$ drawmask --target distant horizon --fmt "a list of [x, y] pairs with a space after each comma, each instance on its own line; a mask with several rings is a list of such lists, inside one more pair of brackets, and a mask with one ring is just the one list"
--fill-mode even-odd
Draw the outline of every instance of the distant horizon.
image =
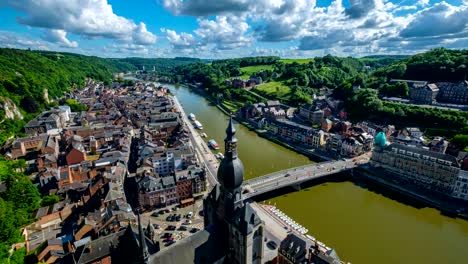
[[41, 52], [53, 52], [67, 54], [75, 54], [85, 56], [102, 58], [109, 59], [124, 59], [128, 58], [151, 59], [175, 59], [182, 58], [198, 60], [207, 61], [226, 60], [233, 59], [237, 59], [251, 57], [278, 57], [281, 59], [295, 59], [299, 60], [303, 59], [305, 60], [307, 59], [320, 58], [328, 55], [341, 58], [350, 57], [358, 59], [360, 58], [381, 57], [387, 56], [392, 57], [408, 57], [428, 52], [432, 50], [441, 48], [449, 50], [460, 50], [458, 51], [468, 50], [468, 48], [458, 49], [450, 49], [443, 47], [436, 47], [416, 53], [412, 54], [371, 54], [363, 56], [354, 56], [350, 55], [346, 56], [342, 56], [331, 54], [326, 54], [321, 56], [307, 57], [283, 57], [275, 55], [263, 55], [247, 56], [237, 57], [215, 58], [205, 58], [185, 56], [161, 57], [141, 57], [137, 56], [119, 57], [110, 57], [95, 55], [90, 55], [71, 51], [51, 50], [47, 50], [24, 48], [20, 48], [0, 47], [0, 49], [15, 49], [24, 51]]
[[278, 56], [284, 58], [312, 58], [330, 54], [341, 57], [353, 56], [357, 58], [375, 54], [400, 55], [412, 55], [441, 46], [451, 49], [468, 48], [468, 0], [329, 0], [142, 0], [131, 4], [126, 1], [108, 0], [3, 0], [0, 9], [2, 20], [0, 27], [0, 47], [17, 48], [30, 48], [116, 58], [133, 57], [146, 58], [187, 57], [217, 59], [257, 56]]

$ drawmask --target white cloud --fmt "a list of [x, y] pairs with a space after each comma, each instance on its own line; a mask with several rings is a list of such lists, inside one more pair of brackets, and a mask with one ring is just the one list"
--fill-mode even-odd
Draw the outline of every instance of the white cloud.
[[450, 34], [453, 34], [467, 31], [468, 19], [468, 6], [462, 6], [456, 7], [444, 2], [441, 3], [438, 3], [419, 12], [414, 15], [411, 22], [400, 32], [400, 36], [408, 38], [415, 37], [422, 37], [446, 35], [446, 37], [450, 37]]
[[164, 33], [165, 33], [166, 37], [171, 44], [175, 49], [186, 49], [193, 48], [197, 46], [197, 42], [195, 38], [192, 34], [190, 34], [183, 32], [179, 34], [176, 31], [163, 28], [160, 30]]
[[30, 26], [48, 29], [63, 30], [67, 32], [85, 36], [90, 38], [99, 37], [126, 40], [130, 40], [139, 44], [151, 44], [155, 42], [156, 38], [152, 33], [147, 31], [145, 24], [141, 23], [138, 25], [131, 20], [121, 16], [116, 15], [113, 11], [112, 6], [105, 0], [69, 0], [65, 1], [57, 0], [4, 0], [6, 5], [11, 7], [25, 14], [18, 17], [18, 22]]
[[249, 27], [248, 23], [245, 20], [245, 16], [244, 18], [233, 16], [217, 16], [215, 20], [203, 19], [198, 19], [199, 28], [194, 31], [196, 35], [200, 38], [202, 44], [206, 45], [210, 44], [214, 44], [218, 49], [225, 50], [237, 48], [250, 46], [253, 40], [254, 39], [246, 34]]
[[133, 39], [136, 44], [146, 45], [150, 45], [155, 43], [157, 39], [155, 35], [148, 31], [146, 27], [146, 23], [141, 22], [140, 23], [133, 32]]
[[429, 5], [430, 0], [418, 0], [417, 5], [423, 7], [427, 6], [428, 5]]
[[74, 48], [78, 47], [78, 43], [75, 41], [70, 41], [67, 37], [67, 32], [63, 30], [46, 30], [43, 39], [50, 42], [56, 43], [63, 47], [70, 48]]
[[36, 40], [23, 35], [20, 35], [16, 33], [8, 31], [1, 31], [0, 29], [0, 47], [15, 48], [28, 49], [28, 48], [32, 49], [49, 50], [53, 47], [47, 42], [39, 40]]

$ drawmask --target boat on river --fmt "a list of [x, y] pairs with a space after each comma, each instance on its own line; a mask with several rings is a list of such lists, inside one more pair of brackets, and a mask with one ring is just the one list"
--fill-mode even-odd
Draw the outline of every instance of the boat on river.
[[194, 123], [194, 127], [198, 129], [203, 129], [203, 127], [201, 123], [197, 120], [195, 120]]
[[188, 115], [188, 118], [193, 121], [197, 120], [196, 119], [196, 118], [195, 114], [191, 113]]
[[210, 139], [208, 142], [208, 146], [216, 150], [219, 149], [219, 145], [218, 144], [214, 139]]

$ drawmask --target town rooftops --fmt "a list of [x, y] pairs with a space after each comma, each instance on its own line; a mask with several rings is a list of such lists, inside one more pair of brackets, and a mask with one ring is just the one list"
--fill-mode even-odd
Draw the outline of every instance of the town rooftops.
[[[341, 263], [339, 258], [334, 250], [323, 245], [323, 243], [321, 247], [319, 242], [315, 242], [311, 240], [304, 237], [300, 237], [292, 232], [282, 241], [278, 249], [282, 255], [286, 256], [295, 263], [331, 263], [336, 264]], [[318, 252], [314, 252], [314, 247], [319, 246], [319, 250]], [[310, 262], [308, 262], [309, 256], [310, 252]]]

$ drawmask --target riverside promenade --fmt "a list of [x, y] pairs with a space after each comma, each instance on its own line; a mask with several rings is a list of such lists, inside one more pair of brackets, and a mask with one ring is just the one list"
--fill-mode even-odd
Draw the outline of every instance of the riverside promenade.
[[172, 98], [175, 105], [180, 114], [180, 115], [185, 127], [189, 130], [191, 144], [199, 162], [205, 167], [208, 177], [208, 181], [211, 187], [218, 183], [216, 176], [219, 165], [218, 160], [208, 147], [201, 136], [191, 123], [186, 114], [182, 106], [175, 95]]

